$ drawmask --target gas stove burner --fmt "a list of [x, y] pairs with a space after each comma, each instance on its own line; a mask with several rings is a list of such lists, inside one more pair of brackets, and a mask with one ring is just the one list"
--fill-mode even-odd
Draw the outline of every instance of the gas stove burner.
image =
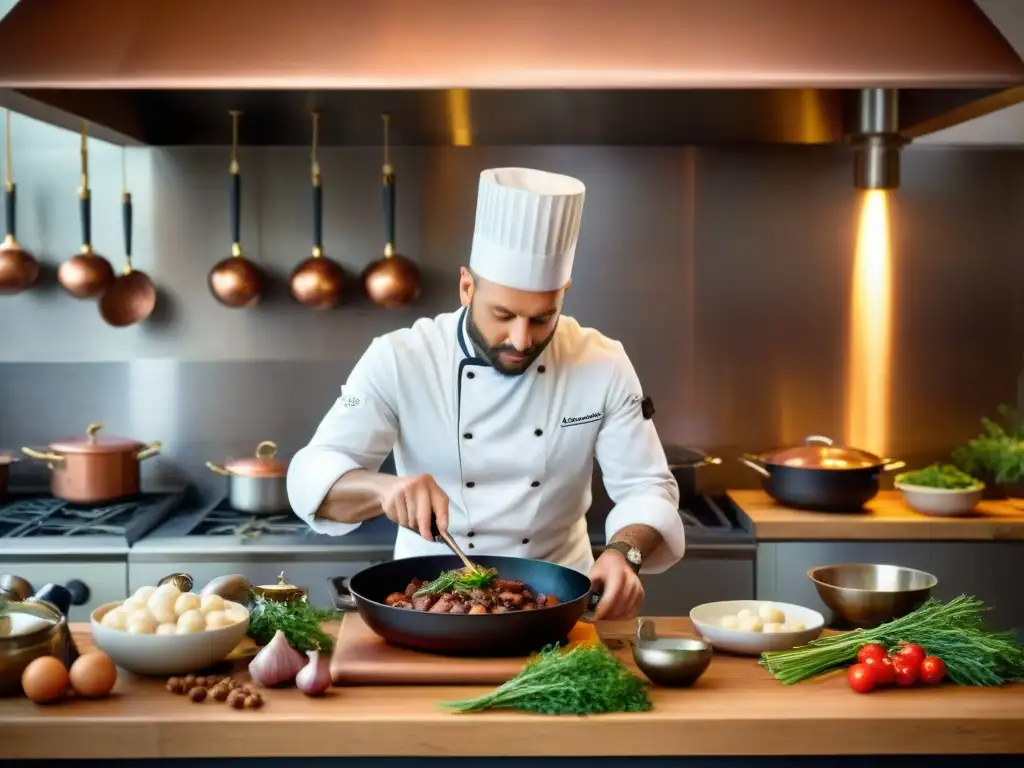
[[286, 513], [267, 515], [256, 515], [232, 509], [226, 499], [222, 499], [193, 526], [188, 535], [221, 536], [239, 536], [244, 541], [253, 540], [265, 535], [304, 535], [311, 532], [309, 526], [291, 514]]
[[0, 538], [12, 538], [100, 535], [124, 537], [132, 544], [158, 526], [179, 506], [185, 494], [180, 493], [144, 494], [134, 498], [92, 507], [77, 505], [43, 494], [20, 495], [12, 494], [6, 504], [0, 505]]

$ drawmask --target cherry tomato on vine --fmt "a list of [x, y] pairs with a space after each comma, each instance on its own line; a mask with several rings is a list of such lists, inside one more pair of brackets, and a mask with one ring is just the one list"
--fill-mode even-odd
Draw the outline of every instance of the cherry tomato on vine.
[[886, 656], [881, 658], [870, 656], [861, 663], [870, 668], [874, 674], [878, 686], [886, 686], [895, 683], [895, 671], [892, 659]]
[[901, 645], [894, 655], [904, 660], [917, 669], [926, 656], [926, 651], [919, 645], [906, 643]]
[[940, 658], [936, 657], [925, 657], [920, 666], [920, 679], [922, 683], [933, 685], [940, 683], [946, 675], [946, 666]]
[[916, 665], [904, 658], [896, 657], [892, 662], [893, 667], [895, 674], [895, 681], [898, 686], [903, 687], [909, 687], [913, 685], [917, 682], [919, 676], [920, 666]]
[[869, 643], [860, 648], [857, 655], [857, 662], [864, 663], [869, 659], [880, 659], [888, 656], [886, 648], [880, 644], [874, 643]]
[[867, 693], [873, 690], [876, 685], [876, 680], [875, 675], [871, 668], [865, 664], [858, 663], [853, 665], [848, 669], [847, 676], [848, 684], [855, 692], [862, 693]]

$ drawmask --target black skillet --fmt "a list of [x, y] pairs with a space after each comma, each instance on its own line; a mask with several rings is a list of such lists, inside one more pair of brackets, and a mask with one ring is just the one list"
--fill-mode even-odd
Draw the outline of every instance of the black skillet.
[[481, 615], [432, 613], [388, 606], [384, 601], [389, 594], [403, 590], [412, 579], [432, 580], [445, 571], [463, 567], [462, 561], [451, 555], [428, 555], [394, 560], [370, 566], [348, 579], [337, 577], [327, 580], [334, 605], [341, 611], [356, 610], [374, 632], [389, 642], [414, 649], [442, 654], [484, 656], [520, 656], [530, 654], [551, 643], [562, 642], [579, 620], [592, 621], [590, 609], [601, 597], [592, 593], [592, 584], [587, 576], [564, 566], [543, 561], [503, 556], [475, 556], [473, 562], [483, 567], [497, 569], [499, 578], [521, 581], [533, 592], [556, 596], [560, 601], [558, 605], [526, 611]]

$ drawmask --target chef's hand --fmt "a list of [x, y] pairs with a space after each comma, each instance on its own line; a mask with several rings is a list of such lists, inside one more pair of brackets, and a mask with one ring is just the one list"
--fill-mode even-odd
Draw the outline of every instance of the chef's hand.
[[435, 518], [438, 530], [446, 531], [448, 523], [449, 499], [430, 474], [397, 477], [387, 493], [382, 498], [382, 504], [385, 515], [396, 524], [418, 532], [429, 541], [434, 541], [431, 530], [431, 521]]
[[597, 619], [617, 620], [634, 618], [639, 614], [644, 598], [644, 589], [639, 577], [628, 563], [622, 553], [614, 549], [608, 549], [601, 553], [588, 575], [593, 584], [594, 592], [603, 594], [595, 611]]

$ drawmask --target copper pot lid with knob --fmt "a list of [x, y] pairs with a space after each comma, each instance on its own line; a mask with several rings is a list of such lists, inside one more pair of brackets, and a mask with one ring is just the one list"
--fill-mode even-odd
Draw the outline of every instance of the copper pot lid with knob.
[[278, 584], [253, 586], [252, 590], [254, 593], [266, 600], [286, 603], [304, 599], [309, 591], [306, 588], [297, 586], [287, 583], [283, 570], [278, 576]]
[[229, 460], [223, 465], [218, 465], [208, 461], [207, 466], [212, 470], [220, 474], [248, 477], [262, 477], [269, 478], [286, 476], [289, 464], [288, 460], [277, 459], [278, 445], [272, 441], [267, 440], [258, 444], [253, 455]]
[[103, 427], [102, 423], [93, 423], [88, 426], [84, 435], [60, 438], [49, 443], [49, 447], [53, 452], [63, 454], [106, 454], [135, 452], [147, 447], [145, 443], [129, 438], [99, 434]]
[[836, 445], [831, 438], [818, 435], [812, 435], [805, 438], [803, 445], [788, 447], [762, 453], [758, 457], [764, 464], [769, 465], [814, 469], [863, 469], [886, 466], [891, 461], [875, 454], [858, 448]]

